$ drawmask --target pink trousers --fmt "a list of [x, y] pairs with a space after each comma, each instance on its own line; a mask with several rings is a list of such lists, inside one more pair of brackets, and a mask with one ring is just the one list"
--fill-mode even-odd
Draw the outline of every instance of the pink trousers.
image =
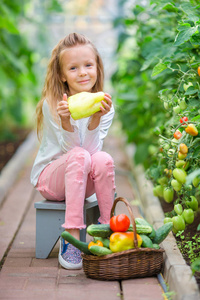
[[101, 151], [94, 153], [96, 154], [91, 155], [84, 148], [76, 147], [65, 154], [64, 154], [58, 159], [54, 161], [45, 168], [40, 175], [37, 186], [37, 190], [48, 200], [61, 201], [65, 200], [66, 204], [65, 223], [61, 226], [67, 229], [73, 229], [71, 228], [81, 229], [85, 228], [83, 212], [84, 202], [85, 198], [90, 196], [96, 192], [100, 214], [99, 222], [104, 224], [109, 223], [110, 213], [113, 203], [115, 191], [115, 182], [114, 163], [112, 158], [108, 153]]

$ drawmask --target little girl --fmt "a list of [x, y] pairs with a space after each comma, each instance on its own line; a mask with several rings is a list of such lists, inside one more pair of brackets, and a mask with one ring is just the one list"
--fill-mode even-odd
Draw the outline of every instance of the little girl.
[[[110, 213], [114, 198], [115, 190], [115, 180], [114, 165], [112, 157], [107, 153], [102, 151], [103, 141], [106, 136], [111, 125], [114, 114], [114, 109], [112, 103], [111, 96], [106, 93], [99, 112], [97, 112], [90, 117], [81, 119], [76, 121], [72, 119], [68, 106], [67, 98], [83, 91], [92, 93], [102, 91], [103, 89], [104, 74], [102, 61], [98, 52], [94, 45], [84, 36], [76, 33], [72, 33], [62, 39], [54, 49], [48, 66], [46, 78], [41, 99], [38, 104], [36, 109], [37, 117], [37, 131], [41, 144], [32, 169], [31, 176], [31, 182], [42, 195], [45, 199], [61, 201], [65, 200], [66, 204], [65, 221], [62, 227], [76, 238], [80, 240], [80, 229], [85, 228], [83, 213], [84, 199], [96, 193], [100, 212], [99, 223], [109, 223]], [[80, 269], [82, 265], [81, 252], [72, 245], [60, 238], [59, 262], [65, 269]]]

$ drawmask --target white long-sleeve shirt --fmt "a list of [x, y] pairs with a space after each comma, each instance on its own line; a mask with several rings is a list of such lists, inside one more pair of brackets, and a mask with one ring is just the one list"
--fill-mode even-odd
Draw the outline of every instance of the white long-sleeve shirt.
[[68, 132], [62, 128], [61, 123], [57, 124], [52, 115], [48, 104], [45, 99], [42, 110], [44, 118], [43, 121], [43, 137], [41, 142], [40, 147], [33, 165], [30, 178], [33, 185], [36, 186], [40, 174], [45, 167], [53, 161], [59, 158], [63, 154], [77, 146], [81, 147], [87, 150], [91, 155], [101, 150], [103, 145], [103, 141], [106, 136], [108, 132], [109, 127], [111, 126], [114, 115], [114, 108], [112, 104], [110, 112], [103, 116], [101, 118], [99, 126], [93, 130], [88, 130], [88, 126], [90, 117], [78, 120], [71, 119], [71, 123], [74, 128], [74, 132]]

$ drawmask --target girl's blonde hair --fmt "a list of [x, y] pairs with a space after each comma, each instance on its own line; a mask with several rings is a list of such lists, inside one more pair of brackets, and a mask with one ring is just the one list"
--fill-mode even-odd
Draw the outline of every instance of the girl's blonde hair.
[[55, 120], [58, 122], [58, 117], [56, 109], [58, 101], [63, 99], [63, 94], [65, 93], [69, 94], [69, 88], [67, 82], [63, 82], [61, 78], [62, 78], [62, 60], [60, 55], [65, 49], [74, 47], [80, 45], [90, 45], [92, 48], [96, 56], [97, 68], [97, 80], [95, 84], [92, 89], [92, 93], [93, 92], [103, 91], [104, 76], [104, 72], [103, 63], [101, 58], [96, 48], [88, 38], [81, 34], [75, 33], [71, 33], [61, 40], [55, 47], [52, 52], [52, 54], [47, 68], [47, 72], [41, 99], [37, 105], [36, 109], [37, 123], [37, 134], [40, 141], [42, 134], [43, 115], [42, 110], [43, 103], [45, 99], [47, 100]]

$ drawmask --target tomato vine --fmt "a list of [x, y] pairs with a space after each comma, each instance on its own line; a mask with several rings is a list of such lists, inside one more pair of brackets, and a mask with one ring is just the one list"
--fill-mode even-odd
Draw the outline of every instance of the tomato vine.
[[[180, 204], [184, 210], [180, 218], [174, 209], [166, 216], [174, 219], [174, 231], [177, 231], [178, 223], [182, 224], [180, 230], [184, 229], [188, 221], [192, 219], [191, 196], [200, 201], [200, 126], [200, 82], [199, 77], [200, 71], [200, 6], [196, 0], [184, 1], [176, 0], [172, 1], [162, 0], [153, 0], [148, 4], [142, 5], [140, 1], [127, 11], [126, 1], [122, 1], [123, 16], [115, 21], [115, 26], [120, 26], [119, 45], [117, 50], [118, 60], [117, 68], [112, 79], [116, 92], [119, 116], [122, 122], [123, 128], [128, 137], [128, 141], [136, 144], [136, 152], [134, 158], [136, 163], [142, 163], [146, 169], [147, 176], [154, 184], [154, 194], [168, 202], [174, 201], [174, 205]], [[194, 217], [196, 212], [194, 209]]]

